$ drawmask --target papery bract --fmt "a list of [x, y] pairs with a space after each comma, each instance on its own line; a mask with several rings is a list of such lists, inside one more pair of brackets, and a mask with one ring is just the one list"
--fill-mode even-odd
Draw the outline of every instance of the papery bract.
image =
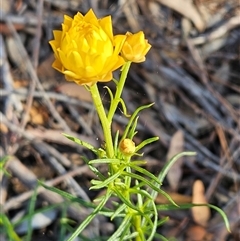
[[64, 74], [67, 80], [74, 81], [78, 84], [83, 85], [81, 84], [91, 85], [97, 82], [106, 82], [112, 80], [112, 72], [122, 66], [125, 61], [119, 54], [126, 37], [125, 35], [119, 35], [113, 36], [111, 16], [108, 16], [98, 20], [94, 13], [91, 8], [84, 16], [78, 12], [73, 19], [65, 14], [61, 32], [57, 30], [53, 31], [54, 39], [49, 42], [54, 52], [55, 60], [52, 66], [56, 69]]
[[139, 63], [145, 61], [145, 56], [149, 50], [150, 50], [151, 46], [145, 38], [144, 34], [141, 30], [139, 33], [133, 34], [129, 32], [126, 33], [127, 38], [126, 39], [123, 46], [121, 51], [121, 55], [123, 56], [126, 61], [130, 61], [132, 62]]

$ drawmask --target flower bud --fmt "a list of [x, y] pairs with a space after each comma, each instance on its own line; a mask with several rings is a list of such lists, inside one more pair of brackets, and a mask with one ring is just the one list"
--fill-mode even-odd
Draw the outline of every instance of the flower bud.
[[127, 61], [129, 61], [137, 63], [144, 62], [146, 58], [145, 57], [145, 56], [151, 47], [151, 46], [145, 38], [144, 34], [141, 30], [139, 33], [133, 34], [129, 32], [126, 33], [126, 37], [127, 37], [123, 45], [121, 52], [121, 56]]
[[122, 153], [123, 154], [127, 156], [129, 156], [133, 154], [134, 154], [135, 150], [135, 144], [131, 139], [125, 138], [127, 139], [124, 139], [120, 142], [119, 147], [119, 148]]

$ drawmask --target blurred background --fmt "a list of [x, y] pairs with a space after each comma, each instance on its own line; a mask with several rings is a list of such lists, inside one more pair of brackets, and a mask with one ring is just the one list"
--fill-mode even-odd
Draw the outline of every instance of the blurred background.
[[[159, 136], [161, 140], [144, 148], [144, 157], [147, 161], [146, 168], [157, 175], [165, 163], [174, 155], [183, 151], [196, 151], [197, 155], [193, 157], [183, 158], [174, 165], [163, 184], [163, 189], [172, 196], [177, 203], [210, 203], [222, 208], [229, 218], [232, 234], [228, 233], [221, 217], [214, 211], [207, 208], [159, 213], [160, 217], [169, 216], [169, 221], [157, 231], [171, 240], [196, 241], [240, 241], [240, 71], [240, 5], [238, 0], [101, 0], [2, 0], [0, 16], [0, 54], [1, 58], [0, 73], [0, 135], [1, 179], [0, 190], [2, 218], [0, 240], [21, 240], [46, 241], [66, 240], [70, 229], [77, 226], [90, 211], [81, 205], [73, 205], [55, 193], [36, 188], [38, 179], [87, 201], [92, 200], [102, 194], [95, 191], [89, 191], [90, 182], [95, 176], [85, 164], [83, 157], [94, 158], [92, 153], [63, 137], [61, 133], [68, 133], [92, 144], [97, 147], [103, 146], [103, 134], [89, 94], [83, 87], [66, 81], [63, 75], [52, 69], [53, 54], [48, 42], [53, 38], [52, 29], [60, 29], [64, 14], [74, 16], [78, 11], [84, 14], [92, 7], [98, 18], [111, 14], [115, 34], [124, 34], [128, 31], [135, 33], [142, 30], [152, 47], [144, 63], [132, 65], [123, 94], [129, 114], [141, 105], [155, 102], [154, 106], [140, 114], [136, 143], [153, 136]], [[110, 235], [118, 224], [100, 216], [84, 234], [91, 240], [99, 240]], [[119, 108], [113, 124], [113, 134], [118, 130], [122, 133], [127, 121]], [[99, 84], [103, 101], [108, 107], [109, 97], [104, 85]], [[159, 195], [155, 202], [162, 204], [168, 202]], [[7, 234], [13, 230], [17, 233], [11, 239]], [[26, 222], [30, 209], [32, 221]], [[108, 86], [114, 89], [114, 83], [109, 81]], [[118, 78], [120, 72], [116, 72], [114, 77]]]

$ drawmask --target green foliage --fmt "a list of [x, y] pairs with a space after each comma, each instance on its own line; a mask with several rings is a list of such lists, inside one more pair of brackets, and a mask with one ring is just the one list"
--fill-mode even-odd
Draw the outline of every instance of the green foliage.
[[[131, 117], [128, 113], [126, 104], [121, 96], [130, 66], [132, 61], [137, 63], [145, 60], [145, 55], [151, 46], [146, 40], [141, 42], [138, 46], [140, 50], [133, 51], [134, 42], [128, 41], [128, 35], [126, 34], [126, 42], [129, 49], [136, 54], [130, 58], [125, 58], [126, 62], [122, 65], [120, 79], [112, 79], [116, 86], [115, 94], [109, 87], [105, 87], [110, 97], [110, 105], [107, 112], [104, 108], [100, 94], [96, 83], [90, 84], [96, 80], [87, 83], [86, 87], [91, 93], [94, 105], [103, 129], [105, 148], [96, 148], [88, 143], [66, 134], [64, 136], [78, 144], [87, 148], [93, 152], [97, 157], [93, 160], [88, 160], [84, 158], [85, 162], [96, 175], [96, 179], [92, 180], [90, 189], [95, 190], [104, 189], [107, 191], [103, 195], [96, 200], [98, 204], [92, 204], [78, 199], [67, 193], [52, 187], [48, 187], [41, 183], [44, 187], [57, 193], [68, 199], [72, 202], [78, 202], [87, 207], [94, 209], [72, 234], [68, 241], [74, 240], [98, 214], [102, 214], [108, 217], [112, 220], [121, 220], [120, 224], [112, 235], [107, 241], [133, 240], [138, 241], [150, 241], [155, 237], [164, 241], [168, 240], [160, 234], [156, 233], [157, 228], [164, 224], [169, 218], [158, 219], [158, 211], [165, 210], [178, 210], [184, 208], [190, 208], [195, 205], [188, 204], [184, 205], [177, 205], [167, 193], [161, 189], [163, 180], [171, 167], [181, 156], [191, 156], [197, 154], [193, 152], [183, 152], [176, 155], [165, 165], [160, 173], [157, 177], [148, 171], [143, 166], [147, 163], [143, 160], [135, 160], [132, 158], [138, 156], [143, 156], [143, 153], [137, 153], [147, 145], [158, 140], [158, 137], [154, 137], [144, 140], [135, 147], [133, 140], [137, 132], [139, 113], [143, 110], [152, 106], [152, 104], [141, 106], [135, 110]], [[120, 138], [118, 130], [113, 141], [112, 124], [113, 117], [118, 107], [120, 108], [125, 117], [130, 118]], [[164, 196], [169, 201], [169, 205], [155, 205], [155, 199], [159, 194]], [[209, 207], [213, 208], [221, 214], [228, 229], [230, 229], [226, 215], [218, 208], [209, 204]], [[111, 197], [117, 197], [118, 201], [113, 203], [113, 209], [107, 209], [105, 205]], [[97, 167], [102, 164], [106, 165], [108, 169], [107, 173], [102, 173]], [[124, 47], [120, 53], [124, 57]], [[79, 78], [77, 83], [82, 84]], [[139, 32], [136, 36], [143, 34]], [[66, 40], [63, 44], [68, 44]]]
[[[88, 143], [66, 134], [64, 136], [78, 144], [82, 145], [90, 150], [96, 155], [96, 159], [90, 160], [85, 160], [91, 170], [96, 174], [96, 178], [91, 181], [92, 186], [89, 188], [92, 190], [106, 189], [106, 193], [97, 199], [98, 205], [87, 204], [62, 191], [47, 187], [47, 188], [56, 192], [72, 201], [76, 201], [93, 208], [93, 212], [88, 216], [72, 234], [68, 241], [74, 240], [94, 218], [98, 214], [102, 214], [108, 217], [112, 220], [121, 220], [120, 224], [116, 230], [108, 240], [109, 241], [123, 240], [150, 241], [155, 237], [164, 240], [168, 240], [161, 235], [156, 233], [157, 228], [164, 224], [168, 219], [167, 217], [159, 220], [158, 211], [165, 210], [178, 210], [184, 208], [190, 208], [194, 205], [189, 204], [183, 205], [177, 205], [167, 193], [161, 189], [162, 183], [171, 166], [182, 156], [192, 156], [197, 154], [194, 152], [183, 152], [176, 155], [167, 162], [157, 177], [144, 168], [146, 160], [133, 160], [133, 156], [142, 156], [144, 153], [137, 153], [146, 146], [158, 140], [158, 137], [154, 137], [144, 140], [133, 149], [136, 151], [127, 155], [121, 151], [120, 146], [123, 140], [130, 139], [130, 144], [137, 133], [138, 116], [141, 111], [152, 106], [154, 104], [145, 105], [137, 108], [130, 117], [127, 113], [127, 108], [123, 100], [120, 96], [123, 88], [126, 75], [130, 65], [122, 68], [123, 72], [119, 81], [114, 81], [116, 85], [116, 91], [115, 96], [110, 89], [106, 87], [110, 97], [111, 103], [108, 115], [106, 116], [96, 86], [90, 89], [93, 98], [95, 98], [94, 103], [102, 125], [106, 142], [105, 148], [96, 148]], [[130, 118], [120, 139], [118, 130], [115, 136], [114, 141], [112, 141], [111, 124], [114, 113], [118, 104], [121, 104], [124, 115]], [[155, 205], [155, 199], [159, 194], [164, 196], [169, 201], [169, 205]], [[106, 209], [104, 206], [110, 197], [116, 197], [120, 200], [114, 203], [112, 210]], [[228, 229], [229, 225], [226, 216], [221, 210], [209, 204], [208, 206], [218, 211], [222, 216]], [[101, 173], [97, 167], [101, 164], [108, 165], [108, 173]]]
[[5, 234], [8, 238], [9, 241], [21, 241], [21, 239], [14, 230], [14, 226], [13, 225], [6, 215], [2, 213], [0, 215], [0, 230], [1, 234]]
[[[168, 240], [161, 235], [156, 233], [157, 228], [166, 222], [168, 218], [158, 220], [158, 211], [165, 210], [178, 210], [184, 208], [191, 208], [194, 204], [177, 205], [168, 194], [161, 189], [162, 183], [167, 173], [173, 164], [182, 156], [192, 156], [197, 154], [193, 152], [183, 152], [178, 154], [166, 163], [159, 175], [157, 177], [142, 167], [146, 164], [146, 160], [132, 160], [132, 157], [127, 157], [122, 154], [118, 147], [120, 142], [125, 138], [133, 138], [136, 133], [137, 122], [138, 118], [137, 114], [142, 110], [151, 106], [150, 104], [137, 109], [131, 117], [121, 139], [119, 141], [119, 132], [116, 133], [114, 144], [114, 158], [108, 158], [105, 151], [101, 149], [96, 149], [89, 144], [69, 135], [64, 135], [69, 139], [91, 150], [97, 155], [96, 159], [86, 162], [89, 166], [96, 174], [98, 178], [91, 181], [92, 185], [90, 188], [96, 190], [105, 188], [107, 190], [106, 194], [97, 200], [100, 203], [94, 207], [94, 210], [88, 217], [74, 232], [68, 241], [74, 240], [94, 218], [98, 214], [100, 213], [111, 218], [111, 220], [122, 218], [121, 224], [114, 233], [108, 240], [112, 241], [119, 240], [134, 240], [138, 241], [151, 240], [155, 237], [165, 240]], [[114, 210], [103, 209], [105, 204], [111, 196], [115, 196], [119, 198], [119, 202], [115, 203]], [[166, 205], [156, 205], [154, 201], [158, 193], [167, 198], [170, 204]], [[136, 147], [136, 152], [151, 143], [159, 139], [156, 137], [145, 140]], [[108, 174], [100, 173], [96, 167], [100, 164], [105, 164], [109, 166]], [[226, 224], [229, 229], [228, 221], [224, 213], [219, 209], [211, 205], [207, 205], [220, 212]], [[64, 197], [70, 197], [66, 192]], [[60, 194], [64, 194], [60, 191], [56, 191]], [[70, 198], [73, 202], [73, 197]], [[134, 153], [132, 156], [138, 154]]]
[[[221, 209], [209, 204], [176, 204], [169, 195], [161, 188], [163, 180], [171, 167], [177, 160], [183, 156], [192, 156], [197, 154], [193, 152], [183, 152], [176, 155], [169, 160], [162, 169], [157, 177], [145, 169], [146, 161], [141, 159], [133, 160], [134, 156], [138, 157], [144, 155], [138, 152], [146, 146], [158, 140], [158, 137], [153, 137], [145, 140], [136, 146], [135, 152], [129, 155], [122, 153], [119, 147], [121, 142], [127, 138], [132, 140], [137, 133], [138, 116], [139, 112], [152, 106], [152, 103], [138, 108], [131, 116], [121, 138], [119, 138], [119, 132], [116, 133], [114, 141], [112, 145], [113, 155], [109, 158], [108, 146], [101, 148], [96, 148], [90, 144], [68, 134], [62, 134], [68, 139], [92, 151], [97, 157], [92, 160], [88, 160], [84, 157], [86, 163], [92, 171], [96, 174], [96, 178], [92, 180], [90, 189], [95, 190], [105, 189], [106, 193], [94, 201], [96, 203], [87, 202], [68, 193], [53, 187], [46, 186], [43, 182], [39, 181], [39, 185], [60, 195], [66, 199], [66, 203], [61, 204], [62, 209], [62, 213], [59, 225], [60, 225], [59, 240], [64, 241], [67, 233], [72, 233], [67, 241], [72, 241], [78, 236], [85, 240], [89, 239], [81, 234], [84, 230], [96, 216], [100, 214], [110, 218], [110, 220], [121, 220], [119, 225], [111, 237], [106, 238], [108, 241], [125, 240], [146, 241], [150, 241], [156, 238], [164, 241], [168, 240], [163, 236], [155, 231], [167, 222], [168, 216], [159, 220], [158, 212], [165, 210], [173, 210], [188, 209], [197, 206], [207, 206], [217, 211], [222, 216], [228, 230], [230, 230], [228, 220], [225, 214]], [[25, 220], [28, 220], [28, 233], [23, 239], [27, 241], [31, 240], [32, 234], [32, 227], [31, 223], [33, 215], [39, 212], [46, 210], [47, 208], [41, 209], [35, 210], [35, 206], [37, 194], [36, 189], [30, 201], [28, 214], [16, 223], [11, 223], [5, 214], [1, 214], [0, 223], [10, 241], [22, 241], [14, 231], [17, 225]], [[72, 221], [66, 218], [67, 205], [70, 205], [75, 202], [92, 210], [85, 220], [74, 231], [70, 224]], [[159, 194], [164, 196], [170, 204], [156, 205], [155, 200]], [[113, 203], [113, 209], [106, 208], [105, 205], [111, 197], [117, 197], [118, 201]], [[108, 165], [108, 171], [103, 173], [97, 167], [102, 164]], [[117, 101], [122, 105], [124, 114], [127, 116], [127, 110], [122, 98]], [[7, 158], [4, 158], [1, 162], [1, 170], [8, 175], [4, 168]], [[110, 89], [107, 89], [113, 102], [115, 99]], [[53, 208], [57, 205], [53, 205], [48, 208]]]
[[10, 175], [5, 168], [5, 166], [9, 158], [9, 156], [5, 156], [1, 158], [0, 159], [0, 173], [3, 172], [3, 174], [9, 177]]

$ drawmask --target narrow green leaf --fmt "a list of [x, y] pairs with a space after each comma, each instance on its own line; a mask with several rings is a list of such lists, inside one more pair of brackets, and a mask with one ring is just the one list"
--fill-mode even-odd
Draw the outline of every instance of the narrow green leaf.
[[58, 238], [59, 241], [64, 241], [65, 238], [67, 233], [67, 228], [65, 224], [66, 222], [67, 224], [67, 205], [63, 205], [63, 208], [61, 210], [60, 222], [61, 226], [60, 224], [60, 229], [59, 233]]
[[46, 189], [56, 193], [69, 200], [72, 202], [76, 202], [81, 204], [83, 206], [89, 208], [96, 208], [96, 205], [91, 202], [85, 201], [84, 200], [77, 197], [66, 192], [54, 187], [48, 186], [42, 182], [40, 181], [38, 181], [39, 185], [43, 186]]
[[[113, 175], [108, 178], [105, 180], [100, 182], [99, 180], [99, 184], [98, 184], [94, 186], [90, 187], [90, 190], [94, 190], [99, 189], [106, 187], [111, 183], [122, 174], [122, 170], [123, 168], [120, 169], [120, 170]], [[95, 179], [94, 181], [96, 181]]]
[[102, 173], [101, 174], [97, 168], [91, 165], [88, 165], [90, 170], [102, 181], [106, 179], [104, 175]]
[[7, 172], [6, 168], [5, 167], [6, 164], [10, 157], [11, 156], [2, 156], [4, 157], [0, 158], [0, 172], [3, 172], [7, 177], [11, 177], [11, 174]]
[[133, 169], [134, 169], [139, 172], [145, 175], [156, 182], [161, 185], [163, 183], [160, 183], [158, 178], [150, 172], [145, 169], [135, 165], [132, 164], [134, 163], [129, 163], [129, 166]]
[[127, 126], [126, 127], [122, 137], [121, 140], [125, 139], [127, 137], [128, 133], [133, 121], [134, 121], [137, 116], [139, 112], [147, 108], [151, 107], [154, 103], [152, 103], [148, 105], [141, 106], [135, 110], [130, 119]]
[[137, 116], [134, 121], [130, 129], [129, 130], [127, 137], [132, 140], [133, 138], [137, 133], [137, 131], [135, 131], [137, 127], [139, 116]]
[[170, 241], [162, 235], [158, 233], [155, 233], [154, 237], [158, 240], [166, 241]]
[[81, 224], [74, 232], [67, 241], [72, 241], [84, 230], [95, 217], [98, 213], [103, 207], [111, 196], [112, 194], [112, 192], [108, 190], [106, 194], [105, 193], [105, 197], [94, 210]]
[[158, 225], [158, 227], [161, 226], [169, 220], [169, 217], [165, 217], [163, 218], [159, 220], [158, 221], [157, 227]]
[[[144, 192], [145, 194], [145, 190], [140, 189], [138, 186], [139, 185], [139, 181], [137, 180], [135, 180], [135, 187], [129, 189], [129, 193], [131, 193], [135, 191], [137, 195], [137, 203], [138, 207], [141, 207], [139, 208], [143, 207], [143, 196], [146, 196], [143, 194]], [[141, 192], [143, 191], [143, 193], [142, 194]], [[148, 193], [147, 194], [148, 196]]]
[[114, 78], [112, 79], [115, 84], [118, 85], [119, 81], [116, 79]]
[[134, 165], [141, 166], [142, 165], [146, 165], [147, 161], [145, 160], [137, 160], [135, 161], [131, 161], [131, 164]]
[[1, 213], [0, 216], [0, 224], [4, 226], [6, 231], [6, 235], [8, 236], [9, 240], [14, 241], [21, 241], [21, 239], [16, 232], [15, 232], [12, 224], [8, 218], [5, 214]]
[[[104, 216], [107, 217], [109, 217], [112, 221], [111, 217], [112, 219], [112, 215], [114, 214], [113, 210], [112, 212], [108, 211], [110, 212], [102, 211], [103, 210], [99, 211], [99, 214]], [[124, 213], [120, 213], [115, 217], [120, 218], [126, 217], [124, 216], [127, 214]]]
[[28, 214], [28, 230], [26, 238], [26, 241], [31, 241], [32, 237], [32, 231], [33, 233], [32, 224], [32, 220], [34, 213], [35, 206], [37, 199], [37, 188], [38, 188], [37, 186], [34, 190], [34, 192], [30, 200]]
[[126, 232], [130, 229], [132, 216], [130, 215], [126, 215], [120, 226], [118, 228], [114, 233], [108, 240], [109, 241], [114, 241], [118, 240], [118, 239], [122, 234], [126, 234]]
[[168, 194], [154, 185], [153, 183], [149, 181], [145, 178], [137, 174], [131, 173], [130, 173], [123, 171], [123, 173], [121, 174], [129, 176], [136, 179], [140, 180], [148, 186], [158, 193], [159, 193], [166, 197], [173, 205], [178, 206], [172, 199], [169, 194]]
[[114, 97], [113, 98], [113, 94], [111, 90], [108, 86], [104, 86], [105, 90], [106, 88], [108, 92], [110, 97], [110, 102], [112, 102]]
[[179, 207], [176, 207], [171, 204], [167, 204], [157, 205], [157, 209], [161, 211], [166, 210], [174, 210], [185, 209], [189, 209], [193, 207], [202, 206], [206, 206], [211, 208], [217, 211], [222, 217], [224, 221], [226, 228], [229, 231], [227, 232], [231, 232], [230, 230], [230, 226], [229, 221], [226, 215], [223, 210], [219, 208], [214, 205], [210, 204], [198, 204], [188, 203], [186, 204], [180, 204]]
[[[154, 220], [152, 223], [150, 217], [150, 215], [148, 215], [148, 217], [150, 220], [151, 221], [148, 221], [150, 224], [151, 229], [150, 234], [147, 240], [148, 241], [152, 241], [153, 238], [156, 232], [157, 228], [158, 217], [158, 213], [155, 202], [153, 201], [155, 200], [151, 200], [152, 204], [153, 205], [151, 205], [153, 209]], [[145, 226], [144, 224], [143, 222], [143, 226]]]
[[[139, 194], [142, 198], [143, 195], [144, 197], [149, 199], [152, 200], [152, 198], [150, 194], [144, 190], [138, 189], [136, 189], [133, 187], [129, 189], [129, 193]], [[142, 206], [141, 204], [140, 206]]]
[[[165, 177], [172, 166], [180, 157], [185, 156], [191, 156], [196, 155], [196, 152], [182, 152], [172, 157], [165, 165], [160, 173], [159, 172], [158, 178], [160, 182], [161, 183], [162, 183]], [[153, 199], [155, 199], [157, 195], [157, 194], [154, 190], [151, 192], [151, 197], [152, 195]], [[159, 184], [157, 183], [154, 184], [158, 186], [156, 187], [159, 187]]]
[[114, 140], [114, 150], [115, 156], [117, 156], [118, 148], [119, 133], [119, 130], [117, 130]]
[[183, 156], [192, 156], [196, 155], [196, 152], [182, 152], [178, 154], [177, 154], [174, 156], [167, 162], [158, 176], [158, 178], [160, 181], [160, 183], [162, 183], [169, 170], [176, 161]]
[[158, 140], [159, 140], [159, 137], [154, 137], [147, 139], [142, 142], [137, 146], [136, 147], [136, 152], [143, 148], [145, 146], [149, 144]]
[[80, 145], [85, 147], [93, 152], [97, 155], [98, 153], [98, 149], [95, 148], [95, 147], [88, 143], [77, 138], [72, 136], [65, 133], [62, 133], [65, 137], [74, 142]]
[[125, 117], [129, 117], [132, 115], [127, 114], [127, 108], [123, 99], [121, 97], [119, 101], [121, 104], [123, 109], [123, 113]]
[[113, 189], [113, 190], [122, 201], [124, 203], [129, 207], [134, 210], [138, 212], [140, 214], [138, 215], [143, 215], [143, 213], [140, 209], [130, 202], [130, 200], [127, 200], [124, 196], [122, 192], [121, 192], [116, 188]]
[[127, 235], [125, 234], [123, 238], [123, 241], [127, 240], [131, 240], [136, 237], [137, 237], [138, 233], [136, 232], [132, 232], [131, 234]]
[[[127, 205], [123, 203], [124, 204], [119, 205], [119, 206], [114, 212], [111, 217], [111, 221], [112, 220], [120, 215], [118, 214], [122, 214], [121, 213], [125, 216], [126, 215], [125, 210], [127, 206]], [[125, 213], [122, 213], [123, 212]]]
[[119, 165], [121, 160], [117, 159], [96, 159], [89, 161], [89, 164], [107, 164], [112, 163], [110, 164], [115, 164]]

